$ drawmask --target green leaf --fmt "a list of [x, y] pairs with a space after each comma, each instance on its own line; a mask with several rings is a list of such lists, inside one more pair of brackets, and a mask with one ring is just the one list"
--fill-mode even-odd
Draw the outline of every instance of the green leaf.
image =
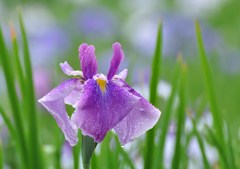
[[90, 169], [90, 164], [91, 158], [97, 145], [98, 144], [94, 142], [93, 138], [92, 138], [88, 136], [84, 136], [83, 134], [82, 139], [82, 158], [83, 168], [86, 169]]
[[7, 127], [11, 135], [14, 140], [16, 139], [16, 132], [13, 126], [12, 125], [12, 124], [9, 118], [6, 113], [1, 106], [0, 104], [0, 115], [2, 115], [3, 120]]
[[196, 135], [200, 149], [202, 156], [202, 158], [204, 166], [205, 169], [211, 169], [211, 167], [208, 161], [207, 157], [205, 153], [204, 144], [201, 136], [197, 129], [196, 124], [196, 122], [192, 117], [191, 120], [192, 121], [194, 134]]
[[21, 152], [20, 151], [23, 165], [24, 165], [26, 169], [28, 165], [28, 152], [26, 144], [25, 134], [23, 126], [23, 121], [21, 115], [19, 104], [19, 99], [18, 101], [17, 93], [15, 88], [14, 79], [14, 75], [12, 71], [11, 72], [11, 67], [12, 63], [10, 61], [9, 57], [5, 44], [2, 32], [0, 27], [0, 59], [2, 64], [4, 76], [6, 81], [7, 90], [9, 98], [15, 124], [16, 128], [17, 137], [20, 145], [19, 145]]
[[11, 37], [13, 49], [13, 53], [14, 59], [13, 59], [15, 63], [14, 62], [15, 67], [14, 65], [15, 70], [19, 83], [21, 91], [21, 93], [24, 101], [25, 96], [23, 95], [27, 94], [25, 92], [25, 87], [26, 89], [25, 84], [26, 86], [25, 82], [22, 66], [20, 60], [19, 53], [19, 49], [17, 39], [17, 37], [13, 24], [10, 25]]
[[224, 149], [221, 144], [219, 139], [218, 138], [211, 129], [207, 126], [206, 126], [208, 134], [211, 140], [215, 146], [218, 150], [219, 154], [221, 158], [221, 162], [220, 160], [221, 163], [222, 161], [225, 166], [225, 168], [231, 168], [229, 164], [228, 165], [228, 160], [226, 159], [228, 159], [224, 150]]
[[[162, 55], [162, 24], [159, 24], [158, 33], [157, 37], [155, 53], [153, 59], [152, 64], [152, 68], [150, 86], [150, 101], [153, 105], [157, 106], [157, 87], [160, 76], [161, 61]], [[155, 132], [155, 128], [153, 128], [147, 132], [146, 139], [146, 143], [144, 161], [144, 169], [151, 169], [153, 166], [154, 148], [154, 142]]]
[[181, 157], [182, 143], [182, 137], [185, 121], [185, 91], [186, 73], [186, 65], [184, 64], [182, 64], [181, 79], [180, 83], [179, 96], [179, 104], [177, 118], [177, 127], [176, 138], [174, 155], [173, 156], [171, 168], [174, 169], [180, 168]]
[[[119, 153], [119, 155], [122, 155], [124, 161], [128, 166], [129, 168], [134, 169], [135, 169], [135, 167], [131, 159], [127, 153], [120, 145], [119, 143], [117, 146], [116, 144], [117, 150]], [[115, 141], [118, 142], [119, 142], [118, 139], [117, 135], [114, 135]]]
[[195, 25], [197, 41], [198, 49], [199, 56], [201, 60], [201, 64], [202, 70], [204, 73], [206, 87], [209, 100], [210, 104], [210, 108], [213, 116], [214, 122], [214, 126], [217, 133], [217, 136], [219, 136], [219, 139], [222, 145], [223, 145], [224, 138], [222, 126], [221, 114], [217, 105], [216, 97], [214, 89], [213, 81], [211, 72], [204, 46], [202, 38], [201, 30], [200, 26], [198, 22], [196, 22]]
[[225, 144], [229, 147], [227, 147], [228, 149], [228, 153], [227, 157], [230, 157], [228, 158], [229, 160], [230, 168], [237, 168], [236, 166], [235, 159], [235, 155], [233, 149], [232, 136], [230, 132], [229, 127], [230, 126], [226, 125], [227, 135], [227, 144]]
[[29, 126], [29, 134], [30, 154], [30, 168], [38, 169], [41, 168], [41, 164], [40, 160], [41, 156], [39, 147], [37, 121], [37, 117], [35, 105], [36, 100], [35, 95], [33, 81], [32, 68], [31, 64], [31, 60], [29, 52], [27, 37], [25, 30], [24, 25], [22, 18], [21, 13], [19, 13], [19, 18], [20, 26], [23, 42], [24, 62], [26, 78], [26, 83], [27, 99], [28, 106]]
[[166, 108], [164, 112], [162, 114], [158, 124], [159, 124], [161, 131], [159, 138], [159, 141], [157, 145], [157, 151], [155, 159], [155, 163], [154, 168], [158, 168], [163, 169], [164, 167], [163, 158], [164, 152], [164, 148], [166, 140], [167, 132], [169, 127], [171, 115], [173, 110], [173, 107], [174, 99], [176, 95], [178, 87], [178, 84], [180, 72], [180, 67], [178, 62], [175, 67], [172, 83], [172, 90], [169, 98], [167, 102]]

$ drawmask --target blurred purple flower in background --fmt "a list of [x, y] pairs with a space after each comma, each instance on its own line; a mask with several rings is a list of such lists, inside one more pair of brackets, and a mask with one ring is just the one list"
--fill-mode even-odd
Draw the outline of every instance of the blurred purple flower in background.
[[42, 69], [35, 69], [34, 72], [34, 85], [36, 93], [37, 98], [39, 98], [43, 96], [46, 92], [50, 90], [51, 78], [51, 74], [49, 72]]
[[[38, 101], [53, 115], [64, 134], [66, 139], [73, 147], [77, 142], [77, 131], [79, 127], [82, 131], [83, 135], [87, 135], [93, 138], [95, 142], [101, 142], [109, 130], [114, 129], [118, 136], [122, 145], [124, 145], [145, 132], [154, 126], [158, 120], [161, 112], [152, 105], [138, 93], [128, 85], [125, 81], [127, 74], [127, 69], [124, 69], [123, 71], [116, 75], [120, 64], [124, 57], [124, 54], [119, 43], [113, 43], [113, 56], [107, 76], [101, 74], [97, 74], [97, 63], [95, 55], [95, 50], [94, 46], [85, 44], [80, 45], [79, 52], [82, 70], [83, 71], [74, 71], [70, 65], [66, 62], [59, 64], [66, 75], [75, 77], [61, 83], [61, 84]], [[65, 104], [70, 104], [76, 109], [70, 120], [65, 108]]]
[[61, 163], [64, 169], [72, 169], [73, 167], [73, 162], [72, 151], [72, 147], [68, 144], [70, 143], [66, 142], [63, 144], [62, 150], [61, 157], [62, 155], [61, 162]]
[[[63, 56], [64, 51], [66, 51], [69, 47], [69, 38], [66, 32], [65, 31], [57, 21], [57, 20], [50, 11], [46, 8], [42, 6], [38, 5], [31, 5], [33, 6], [26, 7], [23, 11], [24, 16], [25, 20], [26, 30], [28, 34], [30, 54], [31, 54], [33, 65], [45, 65], [47, 59], [49, 64], [53, 62], [57, 57], [62, 56]], [[35, 19], [38, 18], [37, 20]]]
[[[197, 52], [196, 43], [194, 24], [193, 20], [183, 16], [174, 14], [170, 15], [171, 14], [166, 14], [160, 15], [162, 16], [158, 15], [143, 16], [143, 21], [135, 20], [131, 20], [131, 28], [134, 28], [130, 32], [131, 39], [133, 44], [136, 44], [136, 48], [140, 50], [144, 55], [152, 55], [154, 50], [158, 24], [160, 21], [163, 22], [163, 56], [169, 56], [174, 57], [180, 52], [182, 52], [183, 56], [189, 57], [195, 56]], [[203, 34], [204, 43], [206, 47], [206, 50], [210, 53], [214, 53], [222, 48], [223, 44], [222, 40], [215, 31], [202, 24]], [[134, 29], [135, 26], [139, 29]]]
[[117, 22], [117, 17], [111, 11], [106, 9], [107, 8], [94, 7], [96, 8], [86, 8], [82, 10], [79, 11], [81, 12], [74, 12], [73, 15], [73, 23], [69, 25], [74, 25], [74, 32], [80, 32], [81, 36], [87, 37], [91, 39], [96, 39], [100, 38], [108, 39], [112, 37], [112, 36], [116, 34]]

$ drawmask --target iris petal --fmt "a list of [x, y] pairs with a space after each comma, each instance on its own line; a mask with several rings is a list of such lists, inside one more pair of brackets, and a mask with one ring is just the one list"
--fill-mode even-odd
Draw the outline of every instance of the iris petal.
[[89, 45], [85, 43], [83, 44], [81, 44], [79, 48], [79, 54], [81, 62], [82, 71], [85, 79], [89, 79], [93, 77], [97, 72], [97, 63], [95, 53], [95, 49], [93, 45]]
[[71, 76], [78, 76], [83, 77], [83, 73], [81, 71], [77, 71], [73, 70], [73, 68], [69, 65], [67, 61], [63, 62], [65, 63], [60, 63], [60, 66], [62, 70], [66, 75]]
[[122, 70], [119, 74], [115, 75], [114, 75], [113, 79], [120, 79], [125, 81], [128, 73], [128, 69], [126, 69]]
[[81, 129], [83, 134], [93, 137], [96, 142], [101, 142], [104, 138], [107, 132], [115, 126], [134, 108], [136, 103], [139, 101], [139, 97], [138, 97], [123, 89], [117, 85], [110, 81], [106, 85], [106, 91], [103, 93], [95, 80], [90, 79], [85, 82], [83, 89], [82, 95], [76, 107], [76, 110], [72, 117], [72, 121]]
[[154, 126], [157, 122], [160, 116], [161, 112], [145, 99], [125, 82], [121, 80], [118, 80], [114, 82], [117, 84], [133, 95], [140, 97], [139, 101], [137, 103], [133, 109], [127, 114], [128, 115], [113, 128], [116, 132], [122, 145], [124, 145], [129, 142], [130, 142], [135, 138], [141, 135]]
[[58, 86], [52, 90], [46, 95], [38, 101], [51, 113], [51, 114], [55, 119], [56, 120], [59, 127], [60, 127], [64, 134], [66, 139], [69, 143], [72, 146], [76, 144], [78, 140], [77, 137], [77, 128], [71, 120], [70, 120], [65, 108], [65, 103], [64, 99], [74, 90], [80, 88], [78, 87], [82, 85], [79, 79], [70, 79], [63, 82]]
[[112, 45], [113, 49], [113, 56], [111, 62], [110, 68], [107, 76], [107, 77], [110, 81], [114, 75], [115, 75], [118, 70], [119, 66], [121, 62], [124, 58], [124, 54], [122, 49], [121, 48], [121, 44], [117, 42]]

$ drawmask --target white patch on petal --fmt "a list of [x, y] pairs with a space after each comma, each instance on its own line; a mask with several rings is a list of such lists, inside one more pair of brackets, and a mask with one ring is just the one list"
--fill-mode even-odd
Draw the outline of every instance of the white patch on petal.
[[114, 75], [113, 79], [120, 79], [125, 81], [128, 73], [128, 69], [126, 69], [122, 70], [119, 74], [115, 75]]
[[71, 76], [78, 76], [83, 77], [83, 75], [82, 71], [77, 71], [73, 70], [73, 68], [69, 65], [67, 61], [63, 62], [65, 63], [60, 63], [60, 66], [62, 70], [66, 75]]

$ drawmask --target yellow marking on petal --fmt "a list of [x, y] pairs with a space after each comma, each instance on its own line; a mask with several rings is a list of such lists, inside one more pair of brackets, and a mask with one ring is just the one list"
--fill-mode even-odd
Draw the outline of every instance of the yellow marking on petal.
[[106, 90], [106, 81], [102, 79], [96, 79], [97, 82], [102, 92], [105, 92]]

